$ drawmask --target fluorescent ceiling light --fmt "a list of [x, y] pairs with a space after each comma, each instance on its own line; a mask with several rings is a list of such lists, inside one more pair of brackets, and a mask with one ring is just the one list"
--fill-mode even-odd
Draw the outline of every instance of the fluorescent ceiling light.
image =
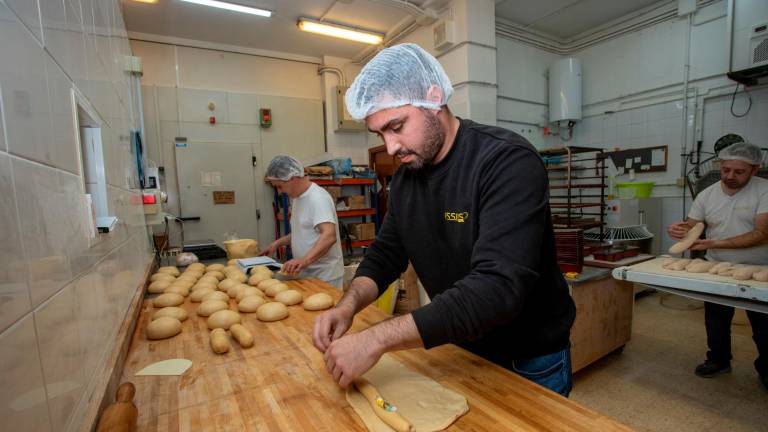
[[180, 0], [182, 1], [206, 6], [224, 9], [237, 12], [267, 17], [271, 17], [272, 11], [261, 9], [231, 3], [215, 0]]
[[154, 4], [158, 2], [158, 0], [134, 0], [132, 1], [143, 3], [147, 3]]
[[381, 44], [383, 40], [383, 36], [379, 34], [357, 30], [351, 28], [338, 25], [315, 21], [302, 18], [298, 22], [298, 26], [301, 30], [313, 33], [325, 35], [374, 45]]

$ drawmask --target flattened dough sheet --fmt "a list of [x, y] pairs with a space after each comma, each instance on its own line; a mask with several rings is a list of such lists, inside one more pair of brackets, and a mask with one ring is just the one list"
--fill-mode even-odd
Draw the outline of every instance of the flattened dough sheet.
[[[443, 430], [449, 426], [469, 409], [466, 398], [460, 394], [446, 388], [437, 382], [410, 369], [388, 355], [384, 355], [374, 367], [363, 375], [379, 392], [386, 401], [397, 407], [399, 413], [412, 424], [416, 432], [431, 432]], [[370, 432], [390, 432], [393, 430], [376, 416], [365, 397], [351, 385], [346, 394], [346, 398]]]

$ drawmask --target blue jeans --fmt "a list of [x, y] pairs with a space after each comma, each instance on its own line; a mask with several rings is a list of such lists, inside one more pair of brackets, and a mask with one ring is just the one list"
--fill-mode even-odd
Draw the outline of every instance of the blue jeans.
[[570, 353], [570, 345], [563, 350], [542, 356], [525, 359], [517, 359], [512, 361], [512, 371], [529, 380], [564, 396], [567, 397], [572, 389], [572, 373]]

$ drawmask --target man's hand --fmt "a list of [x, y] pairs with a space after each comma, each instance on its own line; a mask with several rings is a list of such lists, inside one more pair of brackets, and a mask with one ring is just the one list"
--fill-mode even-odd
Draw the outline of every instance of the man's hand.
[[283, 273], [294, 276], [298, 275], [301, 271], [305, 269], [309, 264], [306, 259], [302, 258], [297, 258], [290, 260], [283, 264], [281, 270]]
[[677, 240], [681, 240], [688, 232], [691, 228], [689, 224], [684, 221], [680, 221], [682, 222], [678, 222], [671, 224], [668, 228], [668, 235], [673, 239]]
[[274, 255], [279, 247], [276, 242], [272, 242], [272, 243], [268, 245], [265, 249], [263, 249], [259, 255], [260, 256], [270, 256]]
[[347, 306], [337, 305], [336, 307], [319, 315], [316, 319], [313, 331], [313, 343], [318, 350], [325, 353], [332, 342], [340, 338], [351, 326], [354, 315], [354, 310]]
[[381, 347], [376, 343], [376, 339], [366, 336], [366, 331], [359, 333], [353, 333], [333, 341], [325, 352], [324, 358], [326, 362], [327, 369], [339, 386], [345, 389], [357, 378], [362, 375], [377, 363], [383, 353]]
[[697, 239], [690, 248], [690, 250], [705, 250], [713, 248], [715, 248], [716, 244], [715, 245], [715, 240], [707, 239]]

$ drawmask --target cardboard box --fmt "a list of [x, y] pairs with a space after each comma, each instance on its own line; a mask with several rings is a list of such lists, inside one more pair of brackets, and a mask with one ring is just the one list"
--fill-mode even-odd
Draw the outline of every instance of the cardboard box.
[[375, 223], [351, 223], [347, 225], [351, 235], [355, 236], [357, 240], [373, 240], [375, 237]]
[[341, 196], [342, 189], [341, 186], [324, 186], [327, 191], [331, 196], [335, 203]]
[[350, 209], [362, 209], [366, 208], [366, 200], [364, 195], [353, 195], [344, 197], [345, 202]]

